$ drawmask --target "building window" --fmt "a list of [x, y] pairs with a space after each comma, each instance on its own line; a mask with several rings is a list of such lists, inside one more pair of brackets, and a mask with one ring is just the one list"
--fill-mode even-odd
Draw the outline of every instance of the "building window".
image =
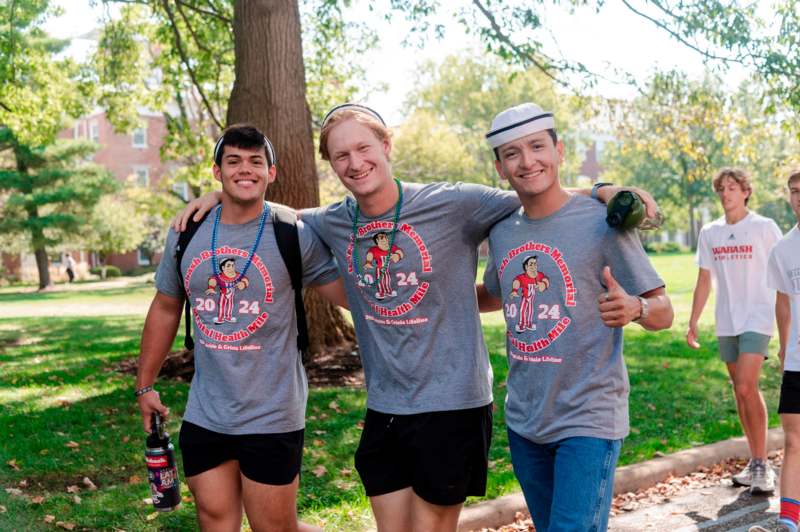
[[89, 126], [89, 138], [94, 142], [99, 142], [100, 137], [99, 132], [99, 126], [97, 122], [92, 122]]
[[80, 139], [81, 137], [82, 124], [80, 121], [76, 121], [74, 125], [73, 134], [73, 139]]
[[181, 182], [179, 183], [173, 183], [172, 188], [173, 192], [186, 202], [189, 198], [189, 188], [187, 182]]
[[143, 266], [150, 265], [150, 259], [147, 253], [144, 248], [140, 247], [137, 250], [137, 259], [138, 265]]
[[136, 184], [140, 186], [145, 187], [149, 186], [149, 168], [146, 166], [134, 166], [133, 170], [136, 180]]
[[139, 127], [134, 130], [132, 135], [133, 141], [133, 147], [138, 148], [147, 148], [147, 131], [145, 127]]

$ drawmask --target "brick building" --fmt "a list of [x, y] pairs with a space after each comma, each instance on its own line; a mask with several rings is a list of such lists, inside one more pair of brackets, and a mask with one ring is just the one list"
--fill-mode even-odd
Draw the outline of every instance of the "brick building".
[[[166, 123], [163, 114], [144, 110], [139, 112], [141, 126], [126, 134], [116, 133], [102, 109], [97, 109], [88, 115], [80, 118], [71, 127], [60, 132], [59, 139], [89, 139], [100, 145], [93, 158], [94, 162], [106, 168], [121, 182], [133, 175], [140, 185], [153, 187], [157, 185], [168, 169], [160, 158], [160, 150], [166, 131]], [[30, 252], [17, 255], [3, 253], [1, 262], [5, 275], [10, 275], [23, 281], [34, 281], [38, 279], [34, 257]], [[150, 264], [149, 257], [141, 250], [109, 256], [106, 263], [119, 267], [123, 272]], [[79, 277], [87, 272], [89, 268], [99, 264], [97, 256], [89, 251], [83, 250], [71, 253], [78, 264]], [[54, 282], [66, 280], [64, 257], [51, 257], [50, 272]], [[188, 197], [188, 187], [184, 184], [174, 190], [185, 198]]]

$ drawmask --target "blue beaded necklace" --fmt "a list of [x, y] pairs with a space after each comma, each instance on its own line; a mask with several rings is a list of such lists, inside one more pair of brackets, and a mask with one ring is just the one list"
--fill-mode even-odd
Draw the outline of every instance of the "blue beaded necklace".
[[265, 202], [260, 218], [258, 231], [253, 245], [251, 249], [246, 263], [244, 267], [233, 281], [226, 281], [221, 278], [221, 273], [218, 264], [216, 252], [216, 248], [217, 232], [222, 210], [222, 205], [219, 206], [216, 212], [212, 228], [211, 247], [211, 254], [213, 274], [219, 286], [223, 286], [227, 289], [231, 289], [237, 285], [245, 275], [252, 262], [256, 250], [261, 240], [266, 219], [269, 212], [269, 205]]
[[[377, 284], [381, 278], [387, 275], [389, 263], [388, 256], [383, 262], [383, 266], [376, 271], [376, 277], [371, 283], [367, 281], [365, 277], [360, 270], [360, 262], [357, 241], [358, 225], [360, 210], [357, 202], [353, 222], [353, 257], [352, 259], [357, 281], [368, 286], [373, 286]], [[390, 255], [394, 244], [403, 201], [403, 192], [401, 184], [398, 179], [394, 179], [398, 190], [398, 199], [395, 206], [392, 229], [389, 241], [389, 251]]]

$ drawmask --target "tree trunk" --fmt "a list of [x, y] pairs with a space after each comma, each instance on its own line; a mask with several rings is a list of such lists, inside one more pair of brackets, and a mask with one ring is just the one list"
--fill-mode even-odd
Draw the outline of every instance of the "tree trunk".
[[25, 209], [27, 213], [27, 218], [31, 228], [31, 241], [37, 267], [39, 283], [38, 288], [42, 290], [50, 287], [52, 283], [49, 272], [49, 259], [46, 251], [44, 234], [42, 229], [34, 223], [38, 216], [38, 210], [36, 206], [32, 205], [27, 205]]
[[38, 287], [40, 291], [47, 288], [52, 284], [49, 273], [49, 259], [45, 248], [43, 245], [38, 247], [34, 247], [34, 253], [36, 261], [39, 279], [39, 283]]
[[695, 214], [695, 209], [691, 202], [688, 203], [689, 225], [689, 230], [688, 234], [689, 240], [689, 246], [692, 251], [696, 251], [697, 247], [697, 240]]
[[[234, 10], [235, 69], [236, 75], [228, 107], [227, 123], [248, 122], [260, 128], [271, 140], [277, 152], [278, 178], [267, 190], [268, 199], [297, 208], [319, 206], [318, 178], [316, 171], [310, 112], [306, 99], [304, 62], [302, 52], [300, 19], [297, 0], [236, 0]], [[333, 347], [354, 339], [352, 327], [345, 321], [340, 311], [321, 299], [315, 293], [308, 291], [305, 298], [309, 322], [310, 350], [314, 354], [326, 346]]]

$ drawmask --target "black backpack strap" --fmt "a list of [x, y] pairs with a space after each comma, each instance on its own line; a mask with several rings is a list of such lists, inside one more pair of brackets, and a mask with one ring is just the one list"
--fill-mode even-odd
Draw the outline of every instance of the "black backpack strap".
[[309, 346], [308, 327], [302, 295], [302, 280], [303, 270], [297, 223], [296, 212], [286, 207], [270, 203], [270, 212], [279, 251], [289, 274], [294, 295], [298, 331], [297, 346], [301, 353], [305, 354]]
[[177, 272], [181, 287], [184, 291], [184, 297], [185, 301], [184, 310], [185, 332], [184, 346], [188, 350], [193, 350], [194, 344], [191, 332], [191, 304], [188, 295], [185, 291], [185, 287], [181, 265], [182, 259], [187, 248], [190, 242], [208, 214], [207, 214], [199, 221], [194, 221], [192, 217], [187, 223], [186, 231], [179, 233], [175, 254]]

